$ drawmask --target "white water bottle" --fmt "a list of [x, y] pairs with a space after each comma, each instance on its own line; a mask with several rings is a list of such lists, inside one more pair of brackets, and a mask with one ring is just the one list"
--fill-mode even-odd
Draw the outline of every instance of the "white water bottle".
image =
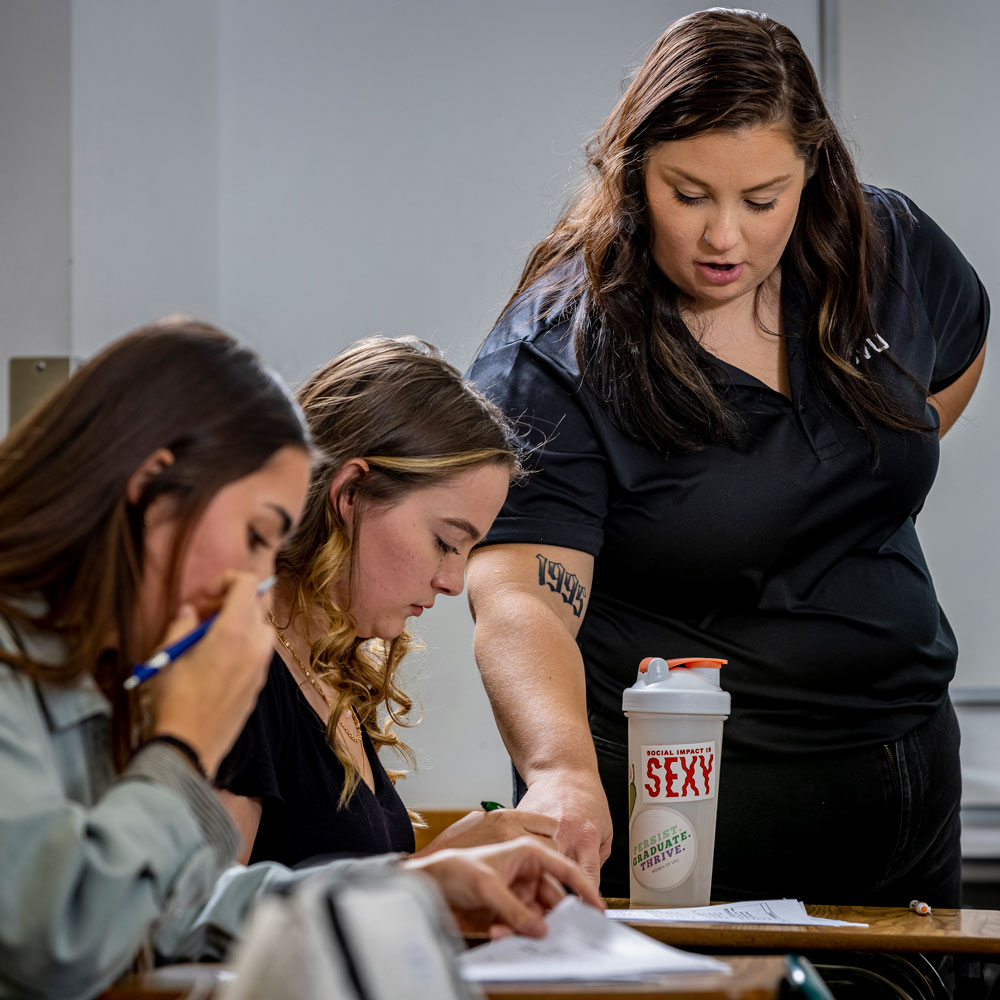
[[710, 900], [723, 725], [730, 712], [730, 694], [720, 688], [719, 669], [727, 660], [704, 658], [663, 659], [658, 657], [642, 660], [636, 683], [623, 692], [623, 709], [629, 721], [628, 745], [630, 902], [633, 907], [705, 906]]

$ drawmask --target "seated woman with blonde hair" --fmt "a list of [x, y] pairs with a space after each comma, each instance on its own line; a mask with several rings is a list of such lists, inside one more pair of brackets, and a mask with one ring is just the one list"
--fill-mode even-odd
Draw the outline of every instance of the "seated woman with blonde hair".
[[[412, 820], [393, 785], [402, 772], [385, 771], [378, 752], [388, 748], [413, 763], [412, 754], [392, 729], [406, 720], [412, 702], [398, 684], [397, 671], [412, 643], [406, 622], [433, 606], [437, 597], [461, 594], [469, 552], [489, 529], [520, 466], [511, 431], [503, 415], [430, 346], [411, 339], [370, 338], [353, 345], [313, 375], [297, 394], [322, 459], [315, 466], [301, 525], [278, 555], [273, 615], [274, 649], [268, 680], [244, 732], [218, 772], [219, 793], [244, 835], [243, 861], [276, 860], [292, 866], [319, 855], [414, 851]], [[510, 811], [472, 812], [420, 852], [506, 840], [528, 833], [550, 839], [557, 825], [550, 817]]]

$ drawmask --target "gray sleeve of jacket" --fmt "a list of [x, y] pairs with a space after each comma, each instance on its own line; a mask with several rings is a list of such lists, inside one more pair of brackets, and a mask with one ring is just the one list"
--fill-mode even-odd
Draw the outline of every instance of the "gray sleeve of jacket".
[[389, 868], [397, 865], [401, 855], [391, 854], [359, 859], [347, 859], [330, 862], [320, 866], [291, 870], [276, 863], [264, 862], [247, 867], [233, 864], [217, 881], [210, 897], [204, 906], [197, 909], [178, 907], [168, 912], [155, 930], [153, 941], [157, 954], [162, 958], [173, 961], [224, 960], [246, 926], [252, 904], [263, 894], [287, 891], [319, 872], [335, 879], [341, 873], [357, 875]]
[[[164, 913], [196, 912], [237, 850], [238, 833], [209, 786], [169, 747], [155, 744], [140, 752], [126, 771], [88, 806], [67, 796], [51, 736], [30, 679], [0, 663], [0, 870], [3, 874], [3, 891], [0, 895], [0, 997], [93, 996], [123, 972]], [[80, 753], [93, 755], [98, 750], [86, 744], [81, 730]]]

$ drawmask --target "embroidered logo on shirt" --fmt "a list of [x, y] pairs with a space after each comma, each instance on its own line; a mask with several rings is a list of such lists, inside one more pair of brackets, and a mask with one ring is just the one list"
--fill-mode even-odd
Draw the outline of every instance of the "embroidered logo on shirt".
[[[872, 357], [872, 353], [881, 353], [890, 347], [888, 343], [881, 335], [876, 333], [875, 337], [878, 343], [874, 342], [871, 338], [867, 338], [862, 346], [862, 353], [865, 360], [868, 360]], [[854, 364], [859, 365], [861, 360], [861, 355], [855, 353]]]

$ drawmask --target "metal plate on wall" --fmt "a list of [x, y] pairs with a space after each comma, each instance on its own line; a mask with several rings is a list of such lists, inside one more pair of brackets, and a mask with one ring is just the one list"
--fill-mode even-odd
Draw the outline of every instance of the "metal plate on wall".
[[12, 357], [9, 361], [9, 428], [11, 428], [63, 384], [77, 366], [76, 359], [64, 356], [42, 357]]

